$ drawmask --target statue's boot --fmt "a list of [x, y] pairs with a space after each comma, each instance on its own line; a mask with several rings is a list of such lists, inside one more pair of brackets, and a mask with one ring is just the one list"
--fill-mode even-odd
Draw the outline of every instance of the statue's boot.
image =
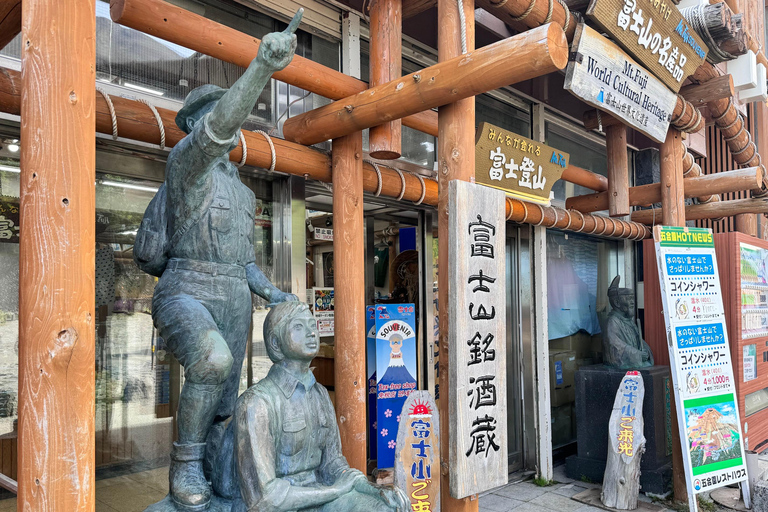
[[206, 443], [180, 444], [174, 442], [172, 451], [169, 475], [171, 497], [178, 510], [186, 512], [202, 512], [208, 510], [211, 499], [211, 490], [203, 472], [203, 462], [206, 447]]

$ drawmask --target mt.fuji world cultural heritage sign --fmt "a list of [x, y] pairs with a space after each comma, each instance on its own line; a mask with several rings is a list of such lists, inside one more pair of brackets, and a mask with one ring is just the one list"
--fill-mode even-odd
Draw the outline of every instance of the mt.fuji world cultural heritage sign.
[[449, 302], [448, 307], [450, 322], [448, 339], [449, 375], [449, 415], [442, 420], [449, 422], [449, 475], [450, 494], [455, 498], [462, 498], [504, 485], [508, 482], [507, 466], [506, 341], [505, 246], [506, 239], [504, 209], [506, 197], [503, 191], [454, 179], [449, 185]]
[[674, 385], [689, 495], [746, 480], [746, 469], [739, 411], [736, 403], [735, 384], [725, 319], [721, 288], [712, 232], [707, 229], [663, 227], [656, 226], [654, 233], [670, 355], [672, 378]]
[[585, 102], [620, 119], [627, 125], [643, 133], [657, 142], [664, 142], [672, 113], [678, 97], [663, 84], [614, 44], [586, 25], [580, 24], [576, 30], [572, 46], [575, 58], [568, 63], [564, 88]]

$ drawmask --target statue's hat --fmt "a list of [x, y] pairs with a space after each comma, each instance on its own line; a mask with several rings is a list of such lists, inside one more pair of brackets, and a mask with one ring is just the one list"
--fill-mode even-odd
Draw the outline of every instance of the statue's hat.
[[177, 114], [175, 120], [178, 127], [187, 133], [191, 131], [187, 123], [188, 119], [201, 108], [211, 102], [216, 101], [222, 97], [228, 90], [212, 84], [206, 84], [192, 90], [187, 96], [181, 109]]
[[608, 289], [608, 294], [609, 298], [618, 296], [623, 295], [634, 295], [633, 289], [627, 288], [619, 288], [620, 278], [618, 274], [612, 281]]

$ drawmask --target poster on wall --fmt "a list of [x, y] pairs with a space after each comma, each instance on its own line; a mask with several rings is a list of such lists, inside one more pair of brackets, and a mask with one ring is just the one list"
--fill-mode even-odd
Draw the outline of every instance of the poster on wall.
[[748, 382], [757, 378], [757, 368], [756, 345], [752, 344], [743, 347], [743, 381]]
[[396, 442], [400, 423], [400, 412], [408, 396], [417, 386], [415, 311], [414, 304], [389, 304], [376, 306], [375, 318], [376, 340], [376, 370], [377, 388], [376, 411], [377, 467], [381, 469], [394, 467]]
[[334, 336], [334, 288], [313, 288], [313, 312], [317, 322], [317, 331], [319, 336]]
[[735, 392], [735, 383], [724, 313], [722, 294], [712, 232], [708, 229], [667, 227], [655, 226], [654, 233], [673, 380], [681, 440], [685, 440], [683, 455], [689, 498], [695, 500], [695, 494], [746, 480], [743, 439]]
[[[367, 399], [368, 413], [369, 439], [373, 440], [377, 439], [376, 416], [377, 383], [376, 374], [376, 323], [375, 306], [366, 306], [366, 368], [368, 395]], [[377, 459], [377, 442], [369, 442], [369, 457], [372, 461]]]
[[768, 335], [768, 250], [748, 244], [740, 243], [741, 300], [742, 320], [741, 324], [742, 339], [749, 339]]

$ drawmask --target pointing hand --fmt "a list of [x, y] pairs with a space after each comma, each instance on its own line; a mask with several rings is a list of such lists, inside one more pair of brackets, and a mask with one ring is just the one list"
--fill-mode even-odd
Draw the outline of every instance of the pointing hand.
[[303, 8], [300, 8], [286, 29], [282, 32], [276, 32], [267, 34], [263, 39], [259, 47], [258, 53], [256, 58], [259, 63], [269, 69], [273, 72], [282, 70], [291, 62], [297, 45], [297, 38], [295, 33], [299, 26], [303, 15]]

